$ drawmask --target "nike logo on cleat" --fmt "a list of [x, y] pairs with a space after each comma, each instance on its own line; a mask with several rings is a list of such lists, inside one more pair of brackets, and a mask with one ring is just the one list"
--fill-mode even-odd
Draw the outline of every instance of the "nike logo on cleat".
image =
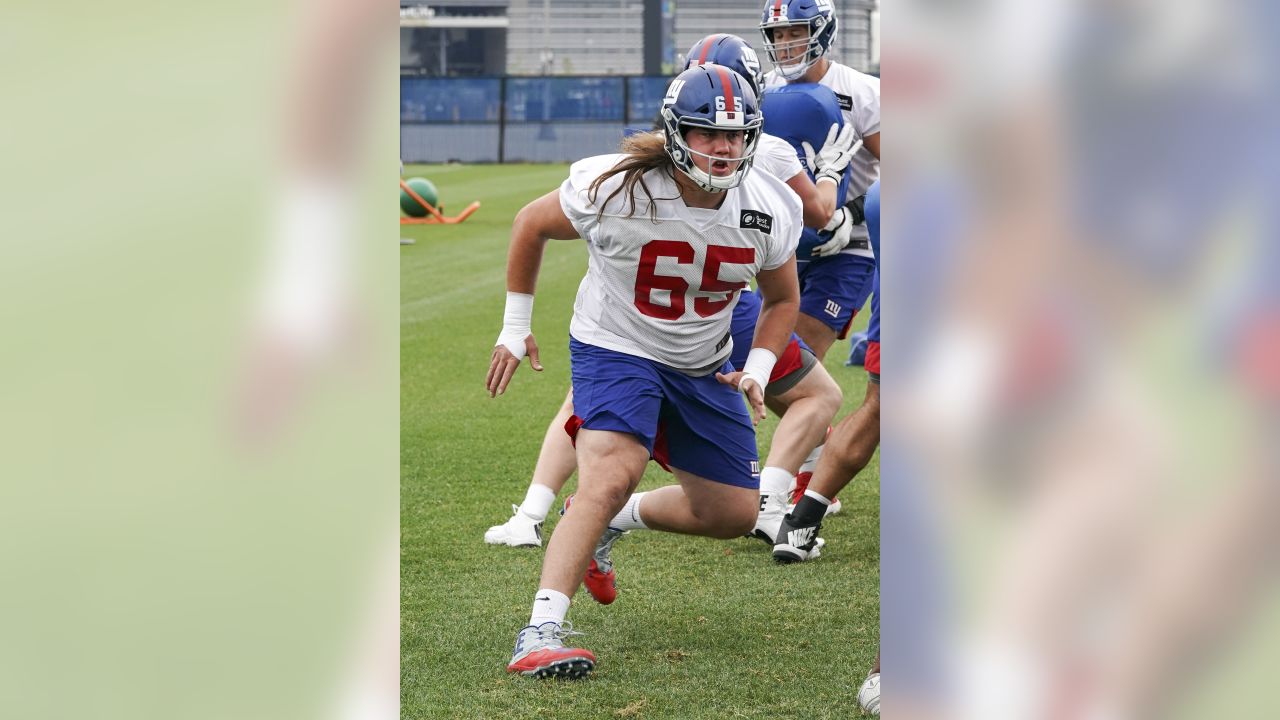
[[806, 527], [793, 530], [788, 533], [789, 544], [798, 547], [803, 547], [812, 543], [817, 527]]

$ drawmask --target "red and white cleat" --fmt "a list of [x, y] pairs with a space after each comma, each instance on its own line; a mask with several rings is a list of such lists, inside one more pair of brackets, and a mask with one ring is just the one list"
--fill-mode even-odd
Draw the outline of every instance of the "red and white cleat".
[[519, 631], [511, 660], [506, 671], [536, 678], [557, 677], [576, 679], [584, 678], [594, 669], [596, 658], [593, 653], [585, 649], [565, 647], [562, 640], [567, 636], [583, 634], [572, 631], [572, 625], [566, 622], [564, 627], [554, 622], [548, 622], [538, 626], [526, 626]]

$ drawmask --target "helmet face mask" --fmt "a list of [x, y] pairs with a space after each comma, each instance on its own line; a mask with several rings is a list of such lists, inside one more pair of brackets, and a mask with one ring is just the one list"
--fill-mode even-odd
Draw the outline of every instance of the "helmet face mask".
[[[830, 0], [767, 0], [759, 27], [764, 40], [767, 55], [777, 71], [785, 79], [789, 81], [798, 79], [823, 57], [835, 42], [838, 24]], [[808, 28], [808, 37], [795, 40], [774, 41], [774, 30], [801, 25]], [[779, 55], [787, 55], [787, 65], [779, 59]]]
[[[661, 112], [666, 150], [676, 168], [703, 190], [709, 192], [722, 192], [740, 184], [752, 165], [763, 119], [758, 109], [756, 97], [750, 86], [742, 77], [725, 67], [709, 64], [690, 68], [675, 78], [668, 89]], [[729, 157], [717, 156], [694, 150], [685, 135], [692, 128], [702, 128], [717, 131], [743, 131], [742, 155]], [[716, 175], [711, 172], [712, 162], [721, 161], [736, 165], [728, 175]], [[706, 160], [707, 170], [699, 168], [697, 158]]]

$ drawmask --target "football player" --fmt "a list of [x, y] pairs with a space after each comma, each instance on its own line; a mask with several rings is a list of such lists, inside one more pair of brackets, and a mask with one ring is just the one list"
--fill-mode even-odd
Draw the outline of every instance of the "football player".
[[[535, 370], [541, 368], [530, 320], [537, 274], [548, 239], [585, 239], [591, 260], [575, 301], [570, 344], [579, 489], [550, 539], [528, 624], [518, 632], [508, 671], [528, 676], [582, 678], [593, 670], [597, 657], [586, 649], [566, 647], [568, 607], [590, 564], [611, 565], [610, 548], [623, 531], [640, 527], [729, 539], [750, 532], [756, 520], [759, 476], [753, 424], [764, 416], [764, 391], [779, 356], [787, 346], [799, 305], [794, 253], [802, 222], [802, 206], [793, 192], [770, 174], [750, 172], [762, 123], [756, 98], [746, 80], [724, 66], [705, 65], [687, 69], [673, 80], [663, 101], [663, 135], [639, 134], [626, 139], [623, 154], [592, 157], [575, 163], [562, 187], [530, 203], [515, 217], [508, 260], [508, 292], [503, 327], [493, 350], [485, 387], [492, 397], [504, 392], [526, 353]], [[742, 372], [729, 366], [731, 316], [739, 291], [754, 278], [763, 298], [754, 341]], [[632, 495], [651, 456], [667, 465], [681, 484]], [[662, 239], [653, 239], [653, 222], [663, 223]]]
[[[784, 419], [776, 429], [761, 477], [760, 514], [751, 534], [772, 546], [786, 506], [787, 492], [808, 481], [829, 425], [843, 398], [839, 387], [807, 346], [795, 335], [770, 379], [766, 405]], [[845, 222], [841, 191], [847, 183], [847, 166], [855, 148], [850, 132], [840, 132], [843, 121], [835, 109], [819, 129], [808, 116], [791, 123], [787, 137], [795, 139], [795, 147], [784, 138], [762, 133], [757, 146], [754, 167], [784, 181], [802, 200], [806, 225], [813, 229]], [[489, 528], [484, 537], [486, 543], [523, 547], [541, 546], [541, 527], [558, 493], [577, 467], [575, 454], [564, 429], [573, 413], [572, 389], [546, 431], [532, 479], [522, 504], [512, 506], [512, 516], [504, 523]], [[685, 69], [707, 63], [728, 67], [743, 76], [755, 93], [760, 88], [760, 67], [756, 53], [744, 39], [728, 34], [713, 34], [694, 43], [686, 56]], [[742, 368], [754, 331], [759, 302], [751, 291], [745, 289], [733, 313], [734, 368]], [[803, 143], [825, 143], [808, 161], [813, 176], [799, 160], [796, 150]], [[794, 88], [828, 95], [833, 109], [836, 101], [830, 90], [814, 85]], [[791, 114], [778, 111], [779, 118], [790, 119]], [[803, 237], [819, 237], [810, 228]], [[839, 510], [838, 499], [831, 507], [831, 513]]]
[[[833, 429], [810, 482], [797, 499], [794, 509], [785, 517], [778, 534], [773, 553], [774, 559], [786, 563], [803, 561], [815, 557], [820, 544], [816, 542], [821, 522], [832, 498], [866, 466], [879, 443], [879, 328], [878, 273], [869, 332], [869, 345], [866, 367], [870, 377], [864, 402], [858, 409], [841, 420]], [[872, 237], [879, 244], [880, 186], [877, 180], [867, 194], [866, 214]]]
[[[846, 123], [863, 143], [850, 162], [851, 176], [846, 209], [852, 222], [861, 219], [860, 198], [879, 174], [880, 129], [879, 80], [829, 59], [827, 55], [837, 37], [838, 23], [830, 0], [768, 0], [764, 7], [760, 27], [768, 56], [775, 66], [764, 79], [766, 89], [793, 83], [820, 83], [834, 91]], [[864, 225], [853, 225], [850, 232], [835, 233], [827, 242], [812, 249], [813, 260], [802, 260], [798, 267], [802, 291], [802, 308], [796, 331], [821, 359], [837, 338], [845, 338], [854, 315], [870, 293], [872, 257]]]

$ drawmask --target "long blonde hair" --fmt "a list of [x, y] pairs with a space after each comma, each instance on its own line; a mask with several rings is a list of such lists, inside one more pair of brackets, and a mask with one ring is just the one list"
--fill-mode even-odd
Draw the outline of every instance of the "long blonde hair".
[[[599, 207], [597, 221], [602, 218], [605, 205], [620, 193], [626, 192], [630, 202], [627, 218], [633, 216], [636, 209], [635, 187], [637, 182], [649, 200], [649, 214], [653, 222], [657, 222], [655, 198], [643, 179], [643, 175], [650, 170], [662, 170], [674, 180], [675, 167], [665, 149], [665, 137], [661, 131], [633, 134], [623, 139], [619, 149], [628, 156], [594, 180], [588, 188], [588, 199]], [[620, 173], [625, 173], [623, 182], [601, 203], [597, 203], [598, 193], [604, 182]]]

